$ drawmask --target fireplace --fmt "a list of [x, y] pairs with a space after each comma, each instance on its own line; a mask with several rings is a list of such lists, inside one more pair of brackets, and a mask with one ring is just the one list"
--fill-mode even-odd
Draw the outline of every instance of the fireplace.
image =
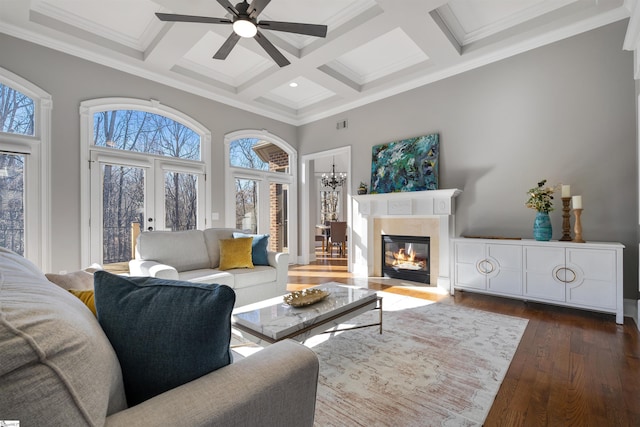
[[430, 284], [430, 238], [425, 236], [414, 236], [392, 235], [384, 234], [381, 236], [382, 244], [382, 270], [383, 276]]

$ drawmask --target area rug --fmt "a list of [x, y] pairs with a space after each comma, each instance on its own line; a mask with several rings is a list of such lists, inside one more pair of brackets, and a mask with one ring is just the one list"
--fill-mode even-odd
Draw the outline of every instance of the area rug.
[[[377, 328], [365, 328], [340, 333], [333, 336], [325, 334], [308, 340], [305, 344], [313, 348], [321, 362], [316, 409], [315, 425], [319, 427], [346, 426], [480, 426], [484, 422], [526, 327], [527, 320], [458, 306], [380, 292], [384, 305], [384, 333], [380, 335]], [[375, 321], [378, 312], [369, 312], [352, 319], [353, 324]]]

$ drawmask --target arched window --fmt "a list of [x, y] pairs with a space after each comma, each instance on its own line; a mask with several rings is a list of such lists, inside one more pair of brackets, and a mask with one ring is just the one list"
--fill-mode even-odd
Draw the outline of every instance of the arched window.
[[297, 231], [297, 207], [295, 169], [297, 155], [295, 150], [283, 140], [269, 132], [248, 130], [233, 133], [225, 136], [227, 177], [226, 200], [235, 200], [235, 203], [228, 203], [226, 212], [227, 226], [262, 234], [270, 234], [269, 249], [273, 251], [296, 253]]
[[201, 160], [200, 143], [201, 136], [186, 125], [166, 116], [142, 110], [110, 110], [94, 112], [93, 117], [93, 127], [94, 133], [93, 144], [96, 146], [184, 159], [195, 160]]
[[182, 113], [153, 101], [109, 98], [83, 102], [81, 106], [84, 158], [89, 166], [86, 170], [87, 184], [82, 193], [85, 199], [83, 215], [91, 231], [82, 239], [89, 249], [90, 259], [86, 262], [114, 263], [127, 261], [133, 257], [133, 237], [137, 230], [181, 230], [205, 228], [207, 224], [205, 212], [209, 212], [206, 177], [210, 168], [209, 159], [210, 132], [197, 122]]
[[51, 96], [41, 89], [11, 72], [0, 68], [0, 245], [23, 255], [47, 272], [50, 267], [49, 236], [49, 217], [45, 214], [49, 211], [48, 162], [50, 126]]

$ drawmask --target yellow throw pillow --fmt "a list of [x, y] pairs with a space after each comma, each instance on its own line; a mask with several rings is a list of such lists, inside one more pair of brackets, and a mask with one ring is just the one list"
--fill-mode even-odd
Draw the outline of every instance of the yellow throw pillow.
[[95, 306], [94, 291], [92, 290], [77, 290], [71, 289], [68, 291], [81, 300], [92, 312], [96, 317], [97, 315]]
[[252, 261], [252, 237], [247, 238], [223, 239], [219, 240], [220, 252], [220, 261], [219, 270], [226, 270], [238, 268], [254, 268], [254, 265]]

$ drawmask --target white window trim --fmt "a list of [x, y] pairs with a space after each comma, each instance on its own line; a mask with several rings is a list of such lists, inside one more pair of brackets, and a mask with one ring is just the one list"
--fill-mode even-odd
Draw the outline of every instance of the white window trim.
[[[235, 181], [235, 177], [260, 180], [267, 176], [270, 181], [289, 185], [289, 204], [288, 208], [289, 222], [289, 245], [290, 263], [295, 263], [297, 259], [298, 226], [297, 177], [297, 150], [281, 138], [265, 130], [247, 129], [226, 134], [224, 138], [225, 192], [225, 200], [229, 202], [225, 204], [225, 226], [235, 228], [235, 202]], [[230, 145], [232, 141], [246, 138], [254, 138], [274, 143], [289, 155], [289, 174], [284, 174], [280, 172], [262, 171], [230, 166]]]
[[[96, 112], [119, 110], [135, 110], [144, 111], [164, 116], [182, 124], [196, 132], [200, 137], [201, 157], [200, 161], [204, 166], [205, 177], [209, 177], [211, 170], [211, 132], [203, 125], [184, 113], [163, 104], [156, 100], [148, 100], [120, 97], [111, 97], [109, 98], [99, 98], [82, 102], [79, 109], [81, 120], [81, 253], [82, 266], [91, 264], [90, 257], [91, 236], [90, 229], [91, 203], [90, 167], [91, 151], [99, 150], [106, 155], [119, 156], [125, 157], [130, 154], [143, 154], [149, 157], [158, 157], [149, 154], [130, 152], [116, 152], [111, 149], [93, 146], [93, 117]], [[207, 212], [211, 212], [211, 204], [212, 186], [210, 178], [205, 180], [205, 218]], [[172, 162], [179, 163], [180, 159], [170, 158]], [[188, 161], [192, 164], [199, 161]], [[185, 171], [190, 169], [185, 166]]]
[[0, 82], [30, 97], [34, 102], [34, 136], [17, 135], [2, 133], [0, 140], [0, 149], [22, 153], [29, 154], [25, 172], [25, 257], [30, 260], [43, 271], [51, 271], [51, 248], [50, 225], [51, 219], [50, 200], [51, 196], [50, 173], [51, 120], [52, 98], [50, 94], [23, 78], [5, 69], [0, 67]]

